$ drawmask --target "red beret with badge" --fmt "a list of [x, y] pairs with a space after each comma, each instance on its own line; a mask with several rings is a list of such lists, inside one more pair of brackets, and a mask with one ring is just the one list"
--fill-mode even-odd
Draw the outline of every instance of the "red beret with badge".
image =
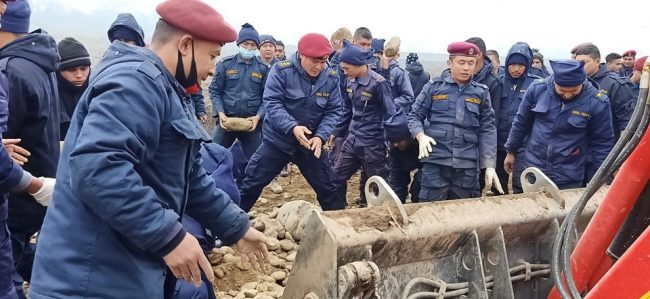
[[467, 42], [454, 42], [448, 45], [447, 50], [450, 56], [460, 56], [477, 57], [480, 52], [479, 48], [475, 45], [471, 43]]
[[629, 50], [625, 51], [622, 55], [622, 57], [628, 56], [632, 56], [635, 57], [637, 53], [636, 52], [635, 50]]
[[313, 58], [324, 58], [329, 55], [330, 55], [333, 49], [328, 39], [324, 35], [316, 33], [308, 33], [301, 38], [298, 43], [298, 49], [301, 54], [308, 57]]
[[237, 40], [237, 33], [233, 27], [225, 21], [222, 15], [209, 5], [199, 0], [168, 0], [159, 4], [156, 8], [157, 12], [163, 20], [175, 27], [199, 39], [223, 44]]

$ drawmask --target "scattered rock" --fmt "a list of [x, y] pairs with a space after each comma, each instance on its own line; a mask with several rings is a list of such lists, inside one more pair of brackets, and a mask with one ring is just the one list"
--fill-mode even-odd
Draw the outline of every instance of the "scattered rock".
[[288, 232], [285, 232], [284, 239], [292, 240], [292, 241], [294, 240], [292, 235]]
[[290, 233], [295, 240], [300, 240], [304, 232], [304, 228], [312, 210], [319, 210], [319, 208], [312, 204], [303, 200], [296, 200], [284, 204], [279, 210], [277, 218], [284, 227], [286, 231]]
[[291, 195], [288, 193], [287, 192], [283, 193], [283, 197], [286, 201], [287, 200], [291, 198]]
[[287, 253], [285, 252], [281, 252], [276, 255], [281, 258], [286, 260]]
[[280, 241], [280, 246], [282, 250], [286, 251], [290, 251], [294, 249], [295, 248], [295, 244], [290, 240], [289, 239], [285, 239]]
[[270, 276], [277, 281], [281, 281], [285, 279], [287, 276], [287, 274], [283, 271], [275, 271], [277, 272], [273, 272]]
[[256, 219], [252, 221], [252, 226], [257, 230], [264, 233], [266, 226], [264, 222], [259, 220], [260, 219]]
[[248, 271], [252, 269], [252, 265], [250, 263], [246, 262], [241, 261], [241, 260], [236, 263], [237, 268], [243, 271]]
[[279, 240], [273, 238], [270, 240], [270, 244], [267, 244], [267, 249], [270, 251], [275, 251], [279, 249], [280, 248], [280, 244]]
[[219, 248], [221, 252], [223, 255], [228, 254], [234, 255], [235, 252], [234, 251], [231, 247], [227, 246], [223, 246]]
[[274, 219], [277, 218], [279, 210], [278, 208], [273, 208], [272, 212], [270, 214], [269, 212], [269, 217]]
[[256, 287], [260, 284], [257, 282], [251, 282], [244, 284], [241, 288], [242, 290], [251, 289], [256, 289]]
[[257, 213], [257, 211], [251, 211], [249, 212], [248, 213], [249, 219], [254, 219], [256, 217]]
[[260, 203], [265, 204], [269, 203], [268, 202], [268, 199], [263, 197], [260, 197], [259, 199]]
[[282, 267], [287, 263], [279, 257], [271, 255], [269, 259], [269, 263], [271, 266], [278, 267]]
[[[271, 276], [265, 275], [263, 276], [262, 277], [263, 282], [275, 283], [273, 282], [275, 282], [275, 278], [274, 280]], [[260, 287], [263, 283], [259, 285], [257, 289], [260, 291], [264, 291], [265, 290], [260, 290]]]
[[258, 295], [253, 298], [256, 299], [273, 299], [275, 298], [267, 294], [258, 294]]
[[234, 290], [230, 290], [229, 292], [228, 290], [228, 295], [235, 297], [233, 296], [237, 296], [238, 293], [240, 293]]
[[284, 265], [284, 268], [290, 272], [292, 269], [292, 264], [290, 263], [288, 263]]
[[238, 257], [237, 257], [232, 254], [226, 254], [223, 256], [223, 260], [227, 263], [237, 263], [242, 258]]
[[255, 289], [244, 289], [242, 292], [246, 298], [251, 298], [255, 297], [258, 293], [259, 292]]
[[285, 259], [290, 262], [294, 262], [296, 257], [297, 253], [298, 252], [294, 251], [290, 253]]
[[218, 265], [221, 261], [223, 257], [224, 256], [220, 253], [216, 253], [213, 251], [211, 255], [209, 257], [209, 261], [211, 264], [212, 265]]
[[283, 287], [286, 287], [288, 281], [288, 277], [284, 279], [281, 284]]
[[[215, 267], [213, 270], [215, 276], [219, 278], [223, 278], [225, 275], [224, 271], [219, 267]], [[235, 295], [237, 294], [233, 295], [231, 296], [237, 296]]]

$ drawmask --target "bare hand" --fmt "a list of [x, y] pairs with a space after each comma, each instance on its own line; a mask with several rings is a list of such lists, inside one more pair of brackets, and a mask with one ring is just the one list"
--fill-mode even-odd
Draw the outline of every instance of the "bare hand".
[[220, 127], [225, 130], [228, 131], [228, 130], [224, 125], [224, 124], [227, 120], [227, 116], [223, 112], [219, 112], [218, 114], [219, 122]]
[[9, 155], [17, 164], [22, 166], [29, 161], [27, 158], [32, 154], [25, 149], [17, 145], [17, 144], [21, 142], [21, 139], [3, 139], [2, 142]]
[[504, 161], [504, 169], [507, 173], [511, 173], [514, 171], [515, 159], [515, 155], [512, 153], [507, 153], [507, 155]]
[[257, 115], [254, 116], [246, 118], [252, 121], [253, 125], [249, 132], [251, 132], [255, 131], [258, 124], [261, 118]]
[[169, 267], [176, 278], [185, 280], [193, 284], [198, 288], [201, 284], [201, 269], [205, 274], [210, 282], [214, 282], [214, 274], [210, 264], [203, 252], [197, 240], [191, 234], [187, 233], [179, 245], [163, 258], [168, 267]]
[[241, 255], [243, 263], [249, 262], [254, 267], [259, 270], [261, 264], [269, 258], [267, 247], [266, 245], [273, 245], [271, 241], [262, 233], [251, 227], [245, 234], [236, 244], [238, 250]]
[[320, 158], [322, 147], [323, 142], [321, 138], [316, 136], [317, 137], [314, 137], [309, 140], [310, 144], [310, 151], [311, 149], [314, 153], [314, 155], [316, 158]]
[[208, 117], [207, 114], [205, 114], [198, 117], [198, 118], [201, 122], [202, 123], [206, 123], [208, 121]]
[[324, 148], [328, 150], [332, 150], [334, 147], [335, 142], [336, 138], [334, 135], [331, 135], [325, 145]]
[[306, 135], [308, 135], [312, 133], [307, 127], [303, 126], [297, 126], [293, 128], [293, 133], [295, 137], [302, 146], [308, 149], [310, 149], [310, 145], [311, 145], [310, 141], [307, 139]]
[[386, 55], [382, 53], [383, 54], [379, 55], [380, 62], [381, 68], [386, 69], [390, 68], [389, 67], [389, 63], [390, 61], [389, 59]]

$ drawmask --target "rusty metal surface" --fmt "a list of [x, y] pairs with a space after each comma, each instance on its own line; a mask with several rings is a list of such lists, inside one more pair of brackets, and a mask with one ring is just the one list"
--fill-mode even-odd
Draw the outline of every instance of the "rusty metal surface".
[[[453, 283], [467, 281], [475, 283], [476, 273], [459, 267], [459, 257], [471, 246], [475, 247], [481, 272], [485, 271], [485, 276], [497, 271], [501, 272], [521, 261], [536, 263], [549, 263], [549, 242], [557, 231], [558, 222], [562, 221], [581, 193], [582, 189], [558, 191], [556, 195], [548, 190], [514, 195], [403, 205], [399, 202], [396, 207], [402, 207], [409, 222], [405, 226], [400, 220], [393, 207], [379, 206], [341, 211], [313, 213], [309, 221], [284, 294], [284, 298], [304, 298], [307, 293], [312, 292], [321, 298], [337, 298], [337, 271], [339, 267], [358, 261], [371, 261], [377, 265], [381, 274], [377, 292], [381, 298], [400, 298], [404, 287], [413, 277], [431, 277]], [[510, 284], [502, 277], [494, 276], [494, 288], [504, 294], [497, 298], [523, 298], [541, 298], [544, 289], [553, 284], [548, 279], [540, 278], [534, 281], [517, 281]], [[605, 193], [607, 187], [602, 187], [586, 207], [581, 219], [584, 224], [592, 216]], [[480, 287], [476, 298], [484, 298], [484, 288]], [[507, 264], [491, 263], [486, 265], [490, 260], [499, 259]], [[493, 253], [504, 246], [507, 250]], [[487, 294], [497, 294], [489, 288]]]

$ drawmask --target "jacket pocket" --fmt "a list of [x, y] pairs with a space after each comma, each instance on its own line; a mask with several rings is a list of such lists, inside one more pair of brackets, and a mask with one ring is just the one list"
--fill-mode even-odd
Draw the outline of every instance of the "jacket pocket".
[[480, 111], [479, 109], [479, 105], [474, 103], [469, 102], [465, 102], [466, 111], [468, 111], [469, 112], [464, 115], [464, 123], [467, 125], [475, 127], [479, 127], [480, 123], [479, 122], [479, 115]]
[[190, 120], [186, 118], [175, 119], [170, 121], [171, 126], [174, 130], [176, 132], [186, 139], [194, 141], [200, 140], [205, 142], [209, 142], [210, 140], [209, 136], [203, 131], [198, 128], [195, 123]]

